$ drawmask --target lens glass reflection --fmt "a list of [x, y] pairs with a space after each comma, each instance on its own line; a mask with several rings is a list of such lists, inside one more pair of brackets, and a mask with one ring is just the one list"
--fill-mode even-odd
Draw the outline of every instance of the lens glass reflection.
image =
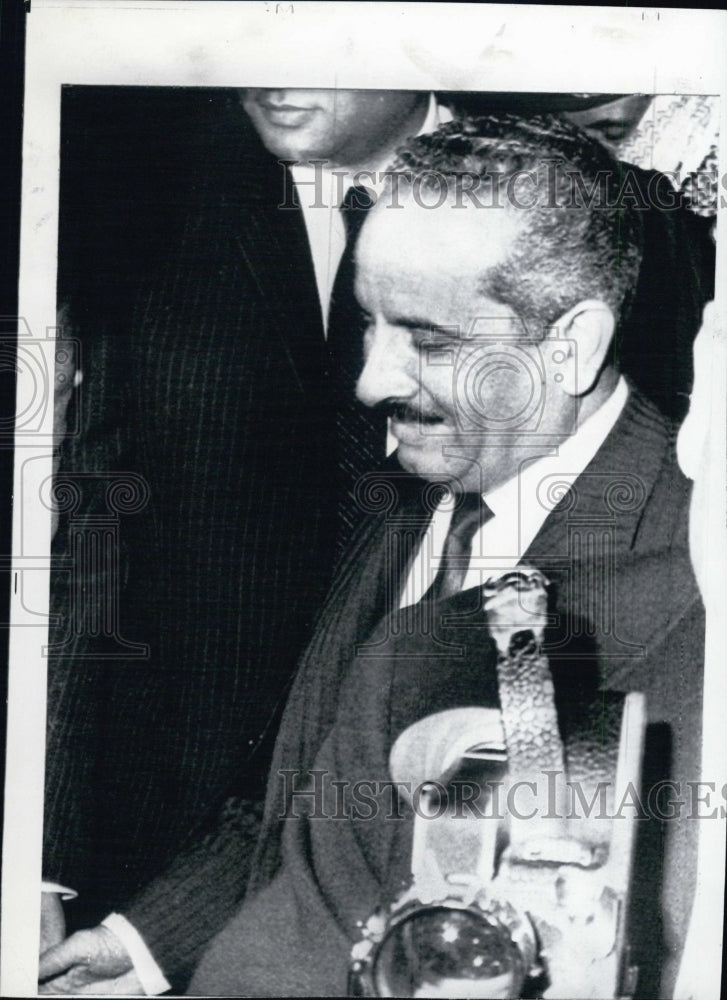
[[470, 910], [439, 905], [420, 909], [392, 927], [380, 947], [373, 970], [378, 996], [473, 998], [509, 998], [518, 996], [524, 976], [523, 960], [517, 947], [502, 924]]

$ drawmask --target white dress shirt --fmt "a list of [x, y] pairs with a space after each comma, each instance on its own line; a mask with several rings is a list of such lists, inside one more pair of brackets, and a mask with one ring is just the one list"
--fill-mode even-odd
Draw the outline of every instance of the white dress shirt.
[[[385, 171], [391, 164], [387, 161], [372, 165], [370, 169], [354, 172], [322, 166], [298, 165], [291, 168], [310, 244], [324, 325], [326, 330], [331, 293], [346, 241], [345, 221], [339, 209], [347, 190], [355, 183], [369, 189], [378, 197], [385, 183]], [[424, 134], [435, 131], [437, 127], [452, 118], [451, 112], [445, 107], [437, 104], [434, 95], [430, 94], [428, 112], [418, 134]]]
[[[562, 494], [560, 490], [547, 488], [554, 483], [571, 485], [591, 461], [615, 424], [626, 402], [629, 389], [622, 375], [614, 391], [602, 406], [548, 456], [524, 461], [517, 475], [503, 484], [483, 494], [483, 499], [494, 515], [473, 536], [472, 553], [462, 589], [483, 585], [488, 577], [513, 568], [518, 564]], [[417, 603], [431, 586], [439, 567], [452, 513], [452, 498], [449, 494], [435, 510], [400, 596], [400, 607]]]

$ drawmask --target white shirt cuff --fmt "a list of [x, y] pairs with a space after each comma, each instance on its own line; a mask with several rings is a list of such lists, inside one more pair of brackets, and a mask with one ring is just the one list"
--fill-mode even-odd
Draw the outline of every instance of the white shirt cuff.
[[57, 883], [43, 880], [41, 886], [41, 892], [57, 893], [60, 894], [63, 900], [69, 900], [77, 897], [78, 893], [75, 891]]
[[136, 973], [146, 995], [155, 996], [168, 991], [171, 987], [139, 933], [123, 915], [116, 913], [110, 913], [101, 923], [114, 933], [126, 948], [132, 961]]

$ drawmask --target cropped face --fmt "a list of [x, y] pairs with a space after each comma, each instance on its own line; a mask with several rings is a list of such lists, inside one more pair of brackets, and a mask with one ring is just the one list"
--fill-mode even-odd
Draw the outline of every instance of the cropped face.
[[567, 417], [572, 411], [558, 382], [549, 343], [526, 340], [523, 326], [512, 309], [485, 296], [479, 289], [484, 272], [506, 259], [519, 225], [512, 215], [498, 208], [454, 207], [447, 203], [432, 211], [421, 206], [409, 194], [402, 199], [403, 209], [393, 209], [382, 199], [365, 222], [357, 249], [357, 296], [368, 315], [364, 366], [356, 391], [363, 403], [383, 408], [391, 420], [391, 430], [397, 440], [399, 462], [408, 471], [430, 480], [455, 476], [465, 489], [487, 491], [517, 474], [520, 461], [542, 453], [542, 432], [563, 437], [572, 430]]
[[355, 167], [364, 166], [387, 154], [398, 144], [418, 131], [424, 119], [429, 95], [421, 92], [314, 89], [271, 89], [249, 88], [243, 92], [242, 103], [267, 149], [279, 158], [306, 161], [312, 159], [327, 159], [331, 166]]
[[652, 101], [652, 97], [647, 95], [629, 95], [595, 107], [579, 111], [564, 112], [564, 116], [592, 136], [612, 148], [616, 148], [629, 137], [641, 120]]

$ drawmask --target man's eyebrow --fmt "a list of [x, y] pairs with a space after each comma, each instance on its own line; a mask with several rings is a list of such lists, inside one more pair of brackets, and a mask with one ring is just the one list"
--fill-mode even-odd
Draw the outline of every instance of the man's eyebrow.
[[392, 316], [389, 321], [392, 325], [402, 327], [414, 331], [423, 331], [434, 334], [450, 337], [455, 336], [459, 336], [459, 326], [454, 323], [447, 325], [434, 324], [431, 320], [412, 316]]

